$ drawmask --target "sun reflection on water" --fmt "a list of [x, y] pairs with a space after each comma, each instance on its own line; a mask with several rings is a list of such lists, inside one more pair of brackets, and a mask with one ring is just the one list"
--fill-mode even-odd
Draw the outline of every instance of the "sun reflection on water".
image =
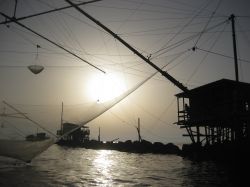
[[114, 163], [114, 161], [112, 161], [110, 157], [112, 156], [112, 151], [106, 150], [99, 150], [97, 155], [93, 162], [95, 169], [98, 173], [99, 178], [96, 178], [96, 182], [102, 185], [109, 185], [112, 180], [112, 175]]

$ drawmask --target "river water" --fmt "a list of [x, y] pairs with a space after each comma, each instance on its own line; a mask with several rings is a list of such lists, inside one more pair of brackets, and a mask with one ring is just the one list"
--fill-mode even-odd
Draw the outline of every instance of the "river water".
[[31, 164], [27, 164], [9, 159], [3, 158], [0, 159], [0, 187], [11, 186], [39, 186], [43, 187], [50, 186], [122, 186], [164, 186], [175, 187], [184, 186], [182, 187], [201, 186], [209, 187], [216, 186], [232, 186], [232, 180], [228, 172], [227, 167], [210, 162], [194, 162], [175, 155], [143, 154], [137, 154], [106, 150], [95, 150], [79, 148], [72, 148], [62, 147], [54, 145], [33, 160]]

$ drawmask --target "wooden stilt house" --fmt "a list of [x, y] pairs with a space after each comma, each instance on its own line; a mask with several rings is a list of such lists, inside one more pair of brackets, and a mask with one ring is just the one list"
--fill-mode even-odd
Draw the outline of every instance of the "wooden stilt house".
[[193, 89], [176, 95], [178, 107], [178, 120], [177, 124], [182, 128], [186, 128], [187, 132], [184, 136], [189, 136], [193, 144], [194, 143], [207, 145], [211, 145], [215, 143], [221, 143], [231, 141], [239, 141], [244, 140], [249, 141], [250, 137], [250, 84], [248, 83], [239, 82], [225, 79], [222, 79]]

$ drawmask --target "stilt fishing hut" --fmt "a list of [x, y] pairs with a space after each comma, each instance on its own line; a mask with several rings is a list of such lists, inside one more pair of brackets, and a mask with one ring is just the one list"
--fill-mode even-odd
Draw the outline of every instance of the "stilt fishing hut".
[[[156, 70], [162, 75], [176, 86], [184, 92], [176, 95], [177, 96], [178, 110], [178, 120], [177, 124], [182, 128], [186, 128], [187, 132], [193, 143], [200, 143], [212, 144], [216, 142], [233, 141], [245, 139], [249, 140], [249, 128], [250, 115], [249, 111], [250, 95], [250, 84], [239, 82], [238, 72], [236, 43], [235, 30], [235, 16], [232, 14], [229, 19], [232, 24], [233, 50], [234, 54], [235, 67], [236, 81], [227, 80], [223, 79], [197, 88], [190, 90], [167, 72], [163, 70], [165, 67], [160, 68], [151, 61], [150, 56], [146, 57], [123, 39], [99, 21], [87, 13], [79, 5], [81, 4], [76, 4], [70, 0], [64, 0], [70, 5], [68, 6], [74, 8], [83, 15], [96, 24], [120, 42], [142, 60]], [[19, 22], [19, 19], [10, 17], [1, 12], [0, 14], [7, 19], [8, 23], [13, 22], [22, 27], [53, 44], [104, 73], [104, 71], [95, 66], [68, 50]], [[196, 51], [196, 45], [192, 50]], [[63, 8], [52, 10], [57, 11]], [[26, 16], [26, 18], [33, 16], [33, 15], [30, 16]], [[85, 3], [91, 3], [91, 1]], [[36, 16], [42, 13], [35, 15]]]
[[219, 143], [231, 141], [238, 141], [245, 140], [249, 141], [250, 131], [250, 84], [224, 79], [195, 88], [187, 92], [183, 92], [176, 95], [177, 99], [178, 119], [177, 123], [181, 128], [185, 128], [188, 132], [183, 136], [189, 136], [193, 143], [211, 145], [215, 143]]
[[[79, 143], [83, 143], [87, 141], [89, 141], [89, 137], [90, 133], [89, 127], [85, 126], [82, 126], [79, 128], [80, 125], [79, 124], [69, 123], [63, 123], [62, 125], [62, 129], [58, 131], [58, 134], [61, 133], [61, 135], [66, 134], [68, 135], [62, 138], [62, 141], [70, 143], [70, 142]], [[67, 134], [68, 132], [72, 132], [68, 134]]]
[[[239, 82], [236, 44], [235, 27], [235, 16], [232, 14], [229, 18], [232, 24], [232, 30], [233, 46], [235, 67], [236, 81], [232, 81], [223, 79], [200, 87], [192, 90], [190, 90], [178, 81], [167, 72], [160, 68], [150, 61], [150, 57], [147, 58], [107, 27], [86, 12], [78, 6], [69, 0], [66, 0], [69, 4], [82, 14], [95, 23], [110, 34], [145, 62], [155, 69], [184, 92], [177, 95], [178, 109], [178, 120], [177, 124], [186, 129], [189, 137], [191, 138], [192, 142], [201, 144], [204, 140], [208, 144], [212, 144], [216, 142], [228, 141], [232, 141], [240, 139], [249, 139], [249, 124], [250, 118], [249, 114], [250, 92], [250, 84]], [[194, 52], [197, 47], [193, 47]], [[205, 137], [205, 139], [201, 139], [201, 137]]]
[[232, 14], [229, 18], [232, 24], [232, 33], [234, 57], [235, 75], [235, 81], [224, 79], [213, 82], [196, 88], [182, 93], [177, 94], [178, 125], [182, 128], [186, 128], [188, 134], [183, 136], [189, 136], [192, 142], [193, 143], [211, 145], [216, 143], [240, 141], [246, 140], [249, 144], [250, 122], [250, 112], [249, 108], [250, 100], [250, 84], [241, 82], [239, 82], [238, 61], [236, 45], [235, 26], [235, 16]]

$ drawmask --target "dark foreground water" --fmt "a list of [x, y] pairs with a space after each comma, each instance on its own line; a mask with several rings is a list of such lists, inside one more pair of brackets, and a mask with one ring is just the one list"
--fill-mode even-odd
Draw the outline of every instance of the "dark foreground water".
[[0, 187], [11, 186], [39, 186], [43, 187], [50, 186], [133, 186], [163, 186], [176, 187], [181, 186], [185, 187], [194, 186], [232, 186], [232, 180], [225, 166], [219, 165], [212, 162], [193, 162], [178, 156], [172, 155], [137, 154], [125, 153], [116, 151], [104, 150], [90, 150], [78, 148], [67, 148], [54, 145], [45, 152], [33, 160], [31, 164], [27, 165], [23, 163], [3, 158], [0, 158]]

